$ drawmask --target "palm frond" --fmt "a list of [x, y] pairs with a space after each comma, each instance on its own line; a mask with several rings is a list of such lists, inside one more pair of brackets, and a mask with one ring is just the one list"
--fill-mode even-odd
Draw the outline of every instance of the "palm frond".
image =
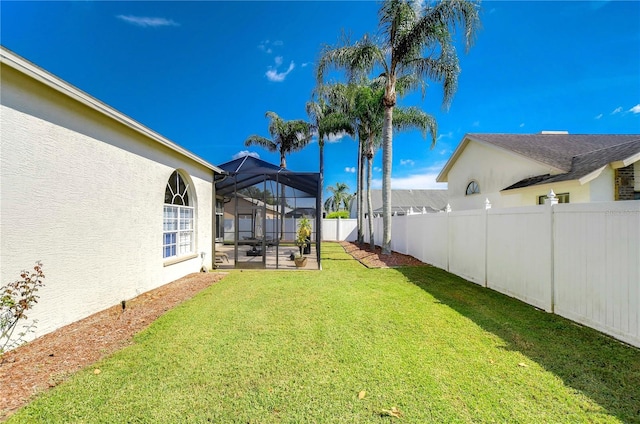
[[457, 88], [458, 77], [460, 70], [458, 58], [454, 51], [444, 51], [442, 55], [438, 58], [421, 58], [413, 62], [413, 66], [417, 74], [432, 80], [443, 83], [443, 106], [446, 110], [450, 105]]
[[420, 129], [425, 139], [428, 132], [431, 136], [431, 148], [435, 147], [437, 132], [437, 122], [435, 118], [416, 107], [410, 107], [408, 108], [396, 108], [394, 112], [392, 126], [393, 124], [394, 129], [401, 131], [409, 129]]
[[353, 44], [346, 43], [337, 47], [325, 46], [322, 50], [316, 69], [316, 75], [318, 83], [322, 84], [326, 73], [332, 69], [345, 71], [349, 82], [357, 81], [365, 77], [373, 69], [376, 64], [386, 66], [384, 59], [384, 55], [381, 49], [374, 41], [371, 37], [365, 34], [362, 39]]
[[244, 143], [246, 147], [253, 146], [259, 146], [264, 148], [271, 152], [277, 151], [277, 145], [271, 140], [267, 138], [257, 135], [251, 135], [246, 139]]

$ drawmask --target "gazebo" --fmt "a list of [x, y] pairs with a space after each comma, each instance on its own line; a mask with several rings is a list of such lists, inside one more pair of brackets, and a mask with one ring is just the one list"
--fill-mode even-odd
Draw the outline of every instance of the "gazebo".
[[[251, 268], [276, 269], [295, 268], [291, 256], [298, 252], [299, 247], [295, 245], [299, 219], [307, 218], [312, 224], [312, 233], [309, 245], [305, 247], [305, 253], [320, 267], [321, 221], [322, 217], [320, 177], [319, 173], [302, 173], [294, 172], [251, 156], [245, 156], [218, 166], [226, 173], [216, 178], [215, 184], [217, 221], [221, 223], [218, 227], [218, 241], [224, 243], [215, 249], [224, 251], [222, 265], [233, 262], [233, 268]], [[220, 222], [223, 218], [224, 225]]]

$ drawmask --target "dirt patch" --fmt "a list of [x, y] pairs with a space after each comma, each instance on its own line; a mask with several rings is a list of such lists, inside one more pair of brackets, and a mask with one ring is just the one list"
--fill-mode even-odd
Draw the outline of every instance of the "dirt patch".
[[222, 278], [224, 273], [198, 273], [192, 274], [148, 292], [126, 302], [124, 309], [120, 304], [102, 311], [50, 333], [5, 354], [3, 362], [0, 366], [0, 420], [5, 420], [9, 415], [29, 401], [35, 395], [64, 381], [73, 373], [132, 343], [132, 337], [149, 325], [161, 315]]
[[428, 266], [428, 265], [411, 256], [392, 251], [390, 255], [383, 255], [380, 247], [376, 246], [375, 250], [371, 250], [368, 244], [358, 245], [357, 243], [344, 241], [340, 243], [345, 250], [349, 254], [366, 266], [370, 268], [392, 268], [406, 266]]

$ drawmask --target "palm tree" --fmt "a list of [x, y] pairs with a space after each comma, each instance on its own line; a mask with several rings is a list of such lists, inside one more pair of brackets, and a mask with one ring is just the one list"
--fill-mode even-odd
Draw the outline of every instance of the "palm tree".
[[324, 151], [325, 137], [345, 133], [353, 136], [354, 132], [353, 126], [348, 116], [342, 112], [341, 105], [337, 104], [338, 92], [341, 88], [335, 85], [326, 85], [321, 87], [312, 94], [317, 100], [307, 102], [306, 107], [307, 114], [313, 122], [318, 135], [319, 153], [319, 167], [321, 192], [323, 192], [324, 172]]
[[[285, 121], [274, 112], [267, 111], [265, 116], [270, 119], [269, 130], [272, 140], [258, 135], [252, 135], [245, 140], [245, 146], [257, 145], [265, 148], [271, 152], [279, 151], [280, 155], [280, 168], [286, 168], [286, 155], [292, 152], [301, 150], [311, 141], [312, 135], [312, 125], [302, 120], [295, 120]], [[281, 219], [284, 219], [286, 203], [285, 190], [285, 186], [281, 183]], [[280, 238], [284, 238], [284, 224], [280, 232]]]
[[336, 183], [335, 187], [333, 186], [329, 186], [328, 189], [333, 195], [326, 200], [324, 205], [326, 210], [331, 211], [338, 211], [342, 209], [348, 209], [349, 203], [352, 197], [349, 193], [349, 186], [345, 183]]
[[271, 152], [280, 152], [280, 168], [286, 168], [286, 155], [292, 152], [298, 151], [302, 149], [311, 141], [312, 135], [312, 125], [302, 120], [295, 120], [285, 121], [274, 112], [267, 111], [265, 116], [270, 119], [269, 128], [271, 139], [257, 135], [252, 135], [245, 140], [245, 146], [259, 145]]
[[[374, 80], [367, 85], [361, 86], [356, 97], [356, 114], [359, 120], [359, 132], [364, 141], [364, 156], [367, 162], [366, 177], [366, 196], [370, 245], [371, 249], [375, 249], [375, 241], [373, 231], [373, 214], [371, 196], [372, 166], [375, 153], [381, 143], [384, 114], [384, 108], [381, 100], [384, 95], [384, 86], [380, 86], [380, 82]], [[433, 138], [437, 131], [435, 118], [415, 107], [405, 108], [397, 107], [393, 119], [393, 128], [399, 131], [413, 128], [421, 130], [424, 138], [429, 131]], [[399, 82], [401, 93], [405, 86], [404, 82]]]
[[[315, 94], [321, 96], [327, 108], [325, 116], [323, 116], [319, 127], [322, 125], [325, 129], [325, 134], [328, 134], [330, 129], [333, 134], [337, 132], [343, 131], [353, 137], [358, 133], [357, 128], [357, 118], [354, 114], [354, 102], [357, 91], [357, 87], [352, 84], [347, 85], [339, 83], [327, 85], [320, 85], [315, 90]], [[358, 213], [357, 220], [357, 239], [358, 243], [362, 243], [363, 235], [362, 225], [364, 220], [362, 212], [362, 184], [363, 179], [362, 138], [358, 135], [358, 163], [356, 199], [358, 205], [357, 209]], [[307, 104], [307, 109], [309, 114], [309, 104]]]
[[382, 38], [379, 44], [366, 35], [356, 44], [327, 48], [323, 51], [317, 68], [317, 76], [320, 83], [330, 66], [347, 70], [349, 79], [369, 73], [377, 66], [381, 68], [386, 81], [384, 95], [382, 100], [384, 107], [384, 123], [382, 133], [383, 163], [383, 236], [382, 251], [386, 254], [390, 254], [391, 236], [391, 193], [392, 135], [393, 111], [397, 102], [396, 83], [401, 76], [412, 74], [420, 76], [423, 80], [430, 79], [443, 83], [443, 107], [448, 108], [457, 89], [457, 80], [460, 70], [452, 35], [457, 25], [463, 26], [467, 51], [473, 43], [479, 24], [479, 11], [476, 3], [468, 0], [446, 0], [434, 4], [428, 1], [421, 10], [422, 2], [407, 0], [386, 0], [382, 5], [379, 13]]

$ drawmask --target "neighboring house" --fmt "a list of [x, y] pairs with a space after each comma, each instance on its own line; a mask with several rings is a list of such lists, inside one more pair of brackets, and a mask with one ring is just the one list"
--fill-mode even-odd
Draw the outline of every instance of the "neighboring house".
[[43, 262], [46, 286], [39, 292], [40, 299], [28, 318], [38, 320], [35, 336], [39, 336], [174, 280], [212, 265], [214, 178], [221, 170], [146, 127], [3, 47], [0, 47], [0, 133], [2, 145], [0, 179], [0, 285], [16, 280], [22, 269], [30, 269], [38, 259]]
[[[398, 216], [405, 215], [413, 211], [413, 213], [429, 213], [445, 211], [447, 203], [447, 190], [435, 189], [410, 189], [406, 190], [398, 189], [392, 189], [391, 195], [392, 214]], [[382, 200], [382, 190], [371, 190], [372, 207], [374, 216], [381, 216], [383, 211]], [[357, 196], [354, 196], [350, 203], [350, 218], [357, 218]], [[365, 195], [365, 218], [368, 213]]]
[[448, 201], [452, 210], [478, 209], [483, 207], [487, 198], [493, 207], [508, 207], [540, 204], [552, 189], [562, 203], [568, 202], [575, 203], [640, 199], [640, 135], [575, 135], [564, 132], [543, 132], [539, 134], [467, 134], [437, 177], [437, 182], [448, 182]]

